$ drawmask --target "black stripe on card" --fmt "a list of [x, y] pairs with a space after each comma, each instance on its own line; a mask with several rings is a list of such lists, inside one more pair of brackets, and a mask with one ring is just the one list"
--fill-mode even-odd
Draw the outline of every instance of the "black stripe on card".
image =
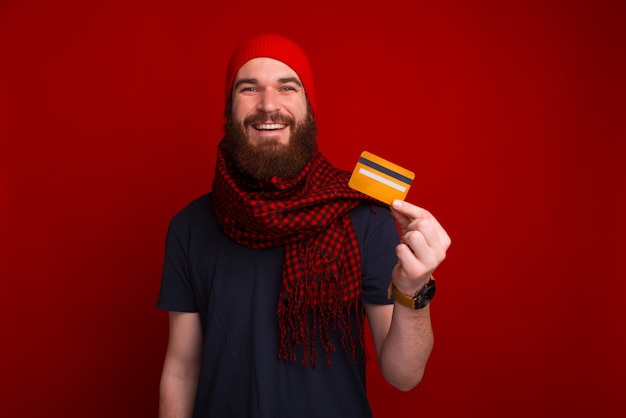
[[359, 163], [374, 169], [381, 172], [402, 182], [406, 184], [411, 185], [413, 180], [409, 178], [390, 169], [363, 157], [359, 157]]

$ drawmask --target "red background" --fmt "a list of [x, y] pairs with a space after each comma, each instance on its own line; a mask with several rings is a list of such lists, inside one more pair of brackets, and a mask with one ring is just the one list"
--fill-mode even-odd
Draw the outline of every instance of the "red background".
[[156, 417], [159, 378], [167, 337], [167, 314], [155, 309], [166, 228], [170, 217], [192, 199], [210, 189], [216, 145], [221, 135], [225, 64], [233, 47], [243, 38], [259, 31], [276, 31], [295, 38], [311, 56], [316, 83], [321, 148], [335, 164], [352, 170], [360, 151], [367, 150], [415, 171], [418, 175], [408, 199], [434, 212], [454, 240], [447, 260], [438, 272], [439, 291], [432, 308], [437, 342], [423, 383], [413, 392], [400, 393], [387, 386], [370, 363], [369, 392], [376, 417], [412, 414], [428, 417], [619, 417], [626, 415], [625, 307], [626, 175], [624, 170], [626, 41], [624, 3], [616, 1], [413, 2], [410, 8], [390, 3], [351, 1], [282, 2], [138, 1], [0, 1], [0, 249], [2, 360], [2, 416]]

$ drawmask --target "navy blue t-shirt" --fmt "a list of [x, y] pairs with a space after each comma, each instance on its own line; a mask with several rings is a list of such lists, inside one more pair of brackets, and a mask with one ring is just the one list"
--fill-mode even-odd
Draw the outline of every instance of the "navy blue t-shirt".
[[[320, 358], [315, 368], [306, 368], [303, 364], [277, 360], [277, 309], [284, 247], [254, 250], [235, 243], [222, 232], [215, 219], [210, 193], [192, 202], [172, 219], [168, 230], [162, 280], [157, 308], [170, 311], [199, 312], [203, 326], [204, 338], [202, 362], [193, 417], [256, 417], [276, 418], [309, 417], [370, 417], [371, 413], [365, 390], [365, 361], [348, 363], [338, 334], [331, 335], [337, 351], [331, 357], [332, 369], [326, 365], [323, 348], [319, 347]], [[368, 205], [359, 206], [351, 211], [362, 259], [363, 285], [363, 302], [374, 304], [388, 304], [387, 293], [391, 272], [396, 262], [395, 247], [399, 241], [396, 226], [387, 208]]]

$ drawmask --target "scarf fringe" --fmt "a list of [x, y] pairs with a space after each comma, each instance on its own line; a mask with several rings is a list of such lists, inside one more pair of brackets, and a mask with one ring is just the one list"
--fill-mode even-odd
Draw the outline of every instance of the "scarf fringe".
[[332, 342], [332, 334], [337, 331], [341, 334], [341, 344], [349, 364], [359, 361], [358, 348], [362, 348], [363, 357], [368, 358], [365, 351], [363, 309], [360, 297], [360, 286], [357, 293], [350, 294], [345, 288], [345, 279], [349, 273], [335, 252], [330, 259], [326, 259], [318, 252], [305, 245], [300, 245], [299, 254], [302, 260], [303, 275], [307, 280], [291, 282], [281, 290], [278, 309], [279, 327], [278, 358], [294, 362], [299, 361], [308, 368], [314, 368], [319, 360], [318, 343], [323, 350], [328, 368], [332, 368], [331, 356], [338, 350]]

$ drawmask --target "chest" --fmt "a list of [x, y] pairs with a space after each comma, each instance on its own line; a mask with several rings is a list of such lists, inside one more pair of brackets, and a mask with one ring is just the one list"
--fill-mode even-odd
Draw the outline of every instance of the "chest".
[[250, 323], [251, 319], [266, 322], [275, 322], [281, 278], [283, 255], [283, 246], [259, 250], [250, 249], [236, 243], [224, 235], [220, 228], [212, 228], [200, 237], [192, 238], [189, 257], [190, 269], [193, 279], [194, 293], [199, 312], [206, 320], [206, 324], [218, 322], [224, 327], [238, 328]]

